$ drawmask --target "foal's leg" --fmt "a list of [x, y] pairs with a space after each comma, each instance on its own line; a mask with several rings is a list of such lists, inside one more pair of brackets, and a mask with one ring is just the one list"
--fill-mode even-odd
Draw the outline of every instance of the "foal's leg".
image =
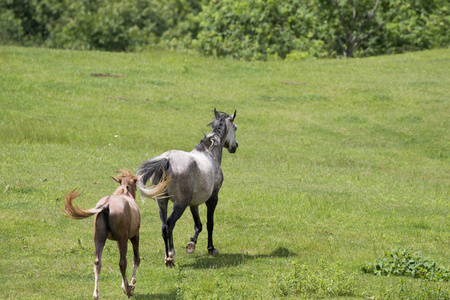
[[122, 238], [120, 239], [119, 239], [117, 243], [118, 245], [120, 256], [119, 265], [122, 276], [123, 279], [122, 284], [123, 293], [129, 297], [133, 296], [132, 295], [132, 292], [130, 286], [129, 286], [126, 274], [127, 260], [126, 256], [127, 252], [127, 249], [128, 239]]
[[210, 198], [206, 203], [207, 209], [207, 220], [208, 240], [208, 250], [209, 254], [214, 255], [220, 254], [218, 250], [214, 248], [213, 243], [213, 239], [214, 219], [214, 213], [218, 200], [218, 194], [216, 194]]
[[130, 240], [133, 246], [134, 257], [133, 260], [133, 274], [132, 276], [130, 285], [132, 292], [134, 291], [136, 280], [136, 275], [138, 267], [140, 263], [139, 248], [139, 233], [132, 238]]
[[95, 248], [94, 274], [95, 272], [95, 286], [93, 296], [94, 299], [97, 300], [99, 296], [98, 287], [99, 275], [102, 267], [101, 262], [102, 253], [109, 231], [106, 220], [106, 216], [102, 211], [95, 216], [94, 234]]
[[191, 206], [190, 209], [194, 220], [195, 226], [194, 225], [195, 232], [193, 237], [191, 237], [190, 241], [187, 245], [186, 247], [186, 251], [188, 254], [192, 254], [195, 250], [196, 245], [198, 236], [199, 234], [202, 230], [202, 225], [199, 214], [198, 206]]

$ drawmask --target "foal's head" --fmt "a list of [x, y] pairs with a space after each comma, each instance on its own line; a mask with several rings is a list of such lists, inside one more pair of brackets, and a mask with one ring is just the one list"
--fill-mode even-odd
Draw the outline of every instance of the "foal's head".
[[233, 115], [229, 115], [225, 113], [221, 113], [214, 109], [215, 119], [209, 124], [213, 127], [213, 131], [218, 131], [221, 136], [223, 140], [223, 146], [231, 153], [235, 153], [238, 146], [238, 141], [236, 140], [236, 136], [237, 126], [234, 122], [236, 115], [236, 110]]
[[121, 173], [116, 176], [117, 177], [112, 177], [115, 181], [119, 183], [121, 188], [123, 188], [121, 193], [119, 189], [119, 194], [129, 193], [131, 194], [133, 198], [135, 198], [136, 188], [137, 181], [143, 176], [134, 176], [130, 171], [126, 170], [119, 170], [117, 171]]

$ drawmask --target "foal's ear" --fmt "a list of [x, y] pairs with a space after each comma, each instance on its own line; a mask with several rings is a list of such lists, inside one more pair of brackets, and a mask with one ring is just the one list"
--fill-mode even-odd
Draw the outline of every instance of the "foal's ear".
[[121, 183], [120, 179], [119, 179], [115, 177], [111, 176], [111, 178], [120, 184]]
[[134, 178], [137, 182], [138, 181], [146, 174], [143, 174], [139, 176], [134, 176]]
[[236, 116], [237, 111], [236, 109], [234, 113], [231, 117], [231, 118], [233, 122]]
[[220, 119], [221, 115], [220, 114], [216, 109], [217, 108], [214, 108], [214, 112], [215, 116], [216, 119]]

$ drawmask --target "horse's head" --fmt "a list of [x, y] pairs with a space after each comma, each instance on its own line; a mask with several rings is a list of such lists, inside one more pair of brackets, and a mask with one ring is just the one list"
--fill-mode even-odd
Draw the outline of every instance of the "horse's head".
[[121, 173], [115, 177], [111, 177], [120, 184], [120, 187], [123, 187], [123, 191], [124, 193], [128, 192], [129, 193], [135, 198], [136, 189], [136, 185], [143, 175], [139, 176], [137, 176], [133, 175], [130, 171], [119, 170], [117, 171]]
[[[236, 134], [237, 126], [234, 122], [236, 115], [236, 110], [233, 115], [222, 114], [218, 112], [215, 108], [214, 110], [215, 116], [215, 122], [216, 120], [218, 124], [219, 122], [220, 121], [225, 121], [226, 130], [225, 128], [225, 134], [223, 138], [223, 146], [227, 149], [229, 153], [235, 153], [237, 148], [238, 148], [238, 142], [236, 139]], [[214, 124], [214, 120], [213, 123], [211, 124]]]

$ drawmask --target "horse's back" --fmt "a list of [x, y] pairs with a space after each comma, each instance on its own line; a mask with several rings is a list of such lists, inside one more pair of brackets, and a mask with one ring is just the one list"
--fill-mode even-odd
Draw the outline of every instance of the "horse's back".
[[[176, 150], [172, 150], [161, 155], [168, 158], [170, 163], [170, 171], [172, 175], [172, 179], [168, 189], [169, 195], [174, 196], [190, 195], [190, 197], [188, 205], [194, 206], [199, 205], [205, 202], [210, 198], [214, 191], [219, 189], [222, 182], [222, 172], [220, 167], [208, 154], [196, 151], [188, 152]], [[173, 201], [177, 201], [177, 199], [172, 198]]]

